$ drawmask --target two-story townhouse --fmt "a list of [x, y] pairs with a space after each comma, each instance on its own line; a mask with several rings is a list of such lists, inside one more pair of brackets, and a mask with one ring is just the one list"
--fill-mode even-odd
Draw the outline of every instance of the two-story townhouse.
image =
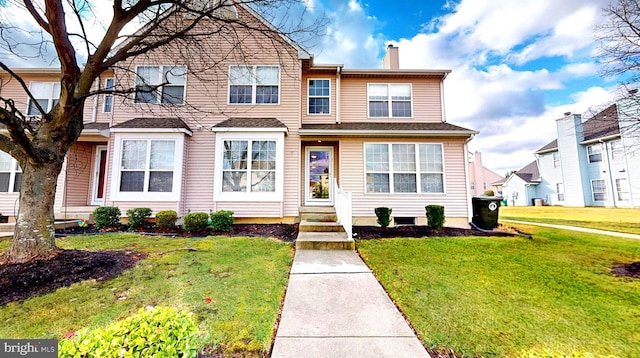
[[[85, 108], [85, 129], [77, 144], [70, 151], [59, 183], [55, 210], [58, 215], [71, 217], [90, 212], [99, 205], [119, 206], [123, 212], [133, 207], [150, 207], [155, 212], [170, 208], [182, 215], [190, 211], [233, 210], [238, 222], [297, 222], [301, 206], [334, 206], [337, 187], [351, 193], [354, 223], [375, 223], [374, 207], [392, 207], [394, 216], [416, 223], [425, 223], [424, 206], [430, 204], [444, 204], [448, 225], [466, 227], [470, 218], [467, 164], [467, 143], [476, 132], [445, 122], [442, 96], [443, 82], [449, 70], [403, 70], [398, 68], [398, 49], [390, 45], [383, 69], [365, 70], [347, 69], [342, 65], [315, 64], [311, 55], [284, 36], [275, 41], [267, 31], [257, 32], [241, 26], [234, 30], [242, 42], [235, 44], [213, 36], [205, 40], [219, 51], [201, 56], [197, 51], [171, 45], [132, 60], [101, 76], [95, 87], [102, 89], [136, 88], [135, 94], [129, 97], [107, 94], [94, 97]], [[52, 103], [56, 98], [56, 71], [34, 69], [23, 73], [33, 90]], [[272, 30], [270, 25], [247, 6], [237, 5], [227, 14]], [[0, 211], [13, 212], [15, 194], [0, 193]], [[19, 91], [17, 84], [3, 79], [2, 91]], [[9, 172], [14, 184], [19, 174], [19, 168]], [[202, 65], [216, 55], [215, 67]], [[23, 106], [28, 111], [30, 101], [24, 100]]]
[[[609, 106], [589, 119], [583, 122], [580, 115], [568, 113], [556, 121], [558, 138], [544, 146], [535, 152], [537, 159], [535, 163], [540, 173], [539, 183], [531, 183], [535, 190], [531, 195], [553, 205], [580, 206], [634, 207], [640, 206], [640, 195], [634, 193], [640, 189], [637, 184], [640, 179], [640, 173], [636, 169], [638, 160], [634, 160], [636, 148], [632, 145], [637, 139], [637, 133], [623, 130], [620, 119], [620, 107], [626, 104], [617, 103]], [[532, 202], [522, 202], [521, 205], [532, 205]]]

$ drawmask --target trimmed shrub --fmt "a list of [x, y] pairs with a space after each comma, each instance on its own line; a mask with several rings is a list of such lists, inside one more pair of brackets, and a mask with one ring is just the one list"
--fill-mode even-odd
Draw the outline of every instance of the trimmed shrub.
[[178, 217], [177, 212], [173, 210], [163, 210], [156, 213], [155, 220], [156, 226], [160, 228], [175, 228]]
[[225, 231], [229, 231], [233, 230], [234, 212], [225, 210], [221, 210], [214, 212], [212, 212], [210, 216], [212, 225], [215, 230]]
[[147, 223], [148, 223], [147, 219], [151, 216], [152, 210], [149, 208], [133, 208], [126, 211], [128, 217], [129, 225], [130, 229], [137, 229], [143, 227]]
[[207, 228], [209, 219], [209, 215], [205, 212], [193, 212], [185, 215], [184, 218], [184, 222], [183, 226], [185, 230], [190, 231], [201, 231]]
[[391, 208], [383, 207], [378, 207], [374, 209], [374, 211], [377, 217], [377, 223], [382, 227], [387, 227], [390, 225], [391, 221], [391, 216], [392, 210]]
[[93, 218], [95, 223], [95, 227], [99, 229], [106, 228], [118, 228], [120, 225], [121, 210], [117, 207], [106, 206], [102, 206], [95, 209], [93, 213]]
[[62, 339], [59, 344], [59, 357], [183, 357], [195, 357], [197, 353], [196, 342], [196, 325], [191, 314], [167, 307], [157, 307], [147, 310], [141, 309], [139, 313], [122, 321], [114, 323], [103, 329], [87, 330], [80, 331], [74, 339]]
[[429, 228], [439, 230], [444, 226], [445, 220], [445, 215], [444, 206], [438, 205], [428, 205], [425, 207], [427, 220], [428, 220], [427, 225]]
[[483, 196], [491, 196], [491, 197], [495, 196], [495, 194], [493, 190], [486, 190], [483, 194]]

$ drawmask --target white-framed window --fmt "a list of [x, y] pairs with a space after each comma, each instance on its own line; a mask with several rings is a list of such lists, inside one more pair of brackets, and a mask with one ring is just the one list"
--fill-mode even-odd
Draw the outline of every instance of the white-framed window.
[[215, 185], [214, 200], [219, 201], [283, 201], [284, 165], [284, 133], [236, 132], [234, 133], [217, 133], [216, 138], [215, 169]]
[[395, 117], [408, 118], [412, 117], [412, 88], [411, 84], [388, 84], [370, 83], [368, 86], [368, 107], [369, 117]]
[[618, 139], [610, 142], [611, 150], [611, 157], [613, 161], [619, 161], [623, 159], [624, 159], [624, 148], [620, 139]]
[[245, 65], [237, 66], [229, 66], [229, 104], [279, 104], [280, 72], [280, 66], [266, 65], [249, 66]]
[[9, 154], [3, 151], [0, 151], [0, 193], [20, 193], [22, 172], [20, 167], [17, 161]]
[[592, 191], [593, 201], [606, 201], [607, 199], [607, 194], [606, 183], [604, 179], [598, 179], [594, 180], [591, 180], [591, 185]]
[[560, 157], [560, 153], [557, 151], [552, 153], [553, 165], [554, 168], [559, 168], [561, 164]]
[[180, 133], [117, 133], [114, 148], [114, 178], [112, 182], [113, 201], [174, 201], [179, 200], [182, 176], [182, 171], [184, 139], [184, 135]]
[[308, 79], [308, 114], [330, 114], [330, 87], [331, 83], [329, 79]]
[[[42, 82], [32, 81], [30, 84], [30, 91], [36, 102], [41, 106], [44, 111], [48, 112], [58, 103], [60, 94], [60, 83], [54, 82]], [[33, 101], [34, 100], [28, 99], [27, 115], [34, 116], [38, 116], [42, 115]]]
[[187, 66], [137, 66], [135, 82], [136, 88], [134, 103], [165, 104], [184, 104]]
[[[107, 92], [104, 96], [103, 113], [111, 113], [113, 109], [113, 94]], [[112, 91], [114, 88], [114, 78], [106, 78], [105, 81], [104, 86], [104, 90], [108, 91]]]
[[566, 200], [565, 199], [564, 187], [563, 183], [556, 183], [556, 186], [557, 200], [562, 202]]
[[444, 193], [444, 169], [443, 146], [438, 143], [411, 144], [399, 143], [365, 143], [365, 185], [366, 193]]
[[615, 179], [616, 185], [616, 187], [617, 197], [619, 201], [626, 201], [630, 200], [630, 190], [629, 183], [627, 178], [617, 178], [619, 179]]
[[593, 163], [602, 162], [602, 149], [600, 145], [601, 144], [595, 144], [587, 146], [588, 163]]

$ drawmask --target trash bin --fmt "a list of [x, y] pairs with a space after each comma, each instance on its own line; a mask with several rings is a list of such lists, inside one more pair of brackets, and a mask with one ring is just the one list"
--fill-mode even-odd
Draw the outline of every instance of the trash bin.
[[544, 206], [544, 199], [540, 198], [534, 198], [533, 201], [534, 206]]
[[501, 206], [502, 197], [474, 196], [472, 199], [472, 207], [473, 211], [472, 222], [478, 227], [482, 229], [490, 230], [498, 226], [499, 207]]

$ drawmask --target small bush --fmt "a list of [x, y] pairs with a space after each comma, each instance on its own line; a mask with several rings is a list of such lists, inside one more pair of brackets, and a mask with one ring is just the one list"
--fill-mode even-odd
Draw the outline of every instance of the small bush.
[[378, 207], [374, 209], [374, 211], [377, 217], [377, 223], [382, 227], [387, 227], [390, 225], [391, 221], [391, 216], [392, 210], [391, 208], [383, 207]]
[[116, 228], [120, 226], [120, 220], [121, 212], [118, 207], [102, 206], [95, 209], [93, 213], [93, 218], [95, 223], [95, 227], [99, 229], [106, 228]]
[[216, 230], [225, 231], [229, 231], [233, 230], [234, 212], [225, 210], [218, 210], [220, 211], [212, 212], [210, 216], [213, 228]]
[[444, 206], [438, 205], [428, 205], [425, 207], [427, 220], [427, 225], [429, 228], [439, 230], [444, 226], [445, 220], [445, 215]]
[[157, 307], [149, 310], [141, 309], [138, 314], [104, 328], [90, 331], [82, 331], [72, 340], [64, 339], [59, 342], [59, 357], [173, 357], [195, 357], [197, 353], [196, 344], [196, 325], [190, 314], [166, 307]]
[[184, 222], [183, 226], [185, 230], [190, 231], [201, 231], [207, 228], [209, 219], [209, 214], [202, 212], [193, 212], [185, 215], [184, 218]]
[[173, 210], [163, 210], [156, 213], [155, 220], [156, 226], [160, 228], [174, 228], [176, 224], [178, 217], [177, 212]]
[[130, 229], [136, 229], [141, 228], [148, 222], [147, 219], [151, 216], [152, 210], [149, 208], [133, 208], [135, 209], [130, 209], [126, 212], [128, 217], [129, 225]]
[[493, 190], [486, 190], [483, 194], [483, 196], [488, 196], [492, 197], [496, 195], [495, 194]]

